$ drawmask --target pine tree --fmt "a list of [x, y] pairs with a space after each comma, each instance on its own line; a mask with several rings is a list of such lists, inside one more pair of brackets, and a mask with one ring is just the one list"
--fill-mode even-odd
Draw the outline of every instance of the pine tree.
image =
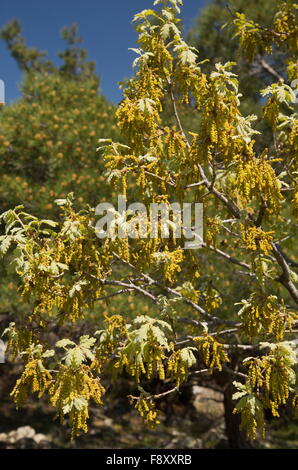
[[70, 192], [75, 190], [79, 202], [97, 203], [99, 194], [111, 197], [110, 190], [103, 177], [104, 168], [100, 156], [96, 151], [96, 144], [99, 136], [118, 138], [116, 123], [113, 117], [115, 107], [105, 99], [99, 90], [99, 78], [95, 72], [94, 62], [87, 62], [87, 53], [80, 45], [82, 40], [77, 34], [77, 25], [62, 29], [62, 36], [68, 45], [59, 55], [63, 62], [59, 68], [46, 58], [46, 53], [27, 47], [23, 38], [20, 25], [16, 20], [2, 28], [1, 35], [24, 75], [21, 87], [21, 98], [3, 109], [0, 116], [0, 136], [1, 176], [0, 203], [2, 210], [14, 204], [22, 204], [29, 210], [38, 215], [58, 215], [52, 199], [64, 197]]

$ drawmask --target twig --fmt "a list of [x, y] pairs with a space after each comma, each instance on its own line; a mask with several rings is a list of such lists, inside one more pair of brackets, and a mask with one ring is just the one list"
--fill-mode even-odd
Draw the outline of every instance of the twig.
[[[165, 392], [159, 394], [146, 396], [145, 398], [150, 399], [152, 399], [157, 400], [162, 398], [172, 393], [177, 392], [179, 391], [177, 387], [174, 387], [174, 388]], [[130, 400], [139, 400], [140, 398], [140, 396], [137, 397], [132, 395], [128, 395], [127, 398]]]
[[259, 56], [259, 62], [263, 69], [265, 70], [280, 81], [283, 82], [284, 82], [284, 78], [275, 70], [274, 70], [270, 64], [268, 64], [264, 58], [260, 58]]

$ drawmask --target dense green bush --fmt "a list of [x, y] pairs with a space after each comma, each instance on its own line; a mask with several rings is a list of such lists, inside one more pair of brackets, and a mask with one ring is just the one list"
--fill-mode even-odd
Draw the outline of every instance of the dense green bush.
[[37, 57], [34, 62], [27, 59], [30, 51], [24, 44], [19, 25], [14, 22], [2, 29], [2, 36], [6, 41], [12, 54], [16, 59], [24, 74], [21, 90], [21, 98], [2, 110], [0, 116], [0, 208], [5, 209], [21, 203], [33, 212], [42, 216], [57, 214], [57, 209], [53, 200], [74, 191], [79, 202], [95, 204], [102, 198], [111, 196], [111, 191], [102, 174], [101, 156], [96, 151], [98, 138], [104, 136], [118, 139], [118, 133], [113, 116], [114, 106], [105, 99], [99, 90], [99, 79], [93, 69], [93, 64], [85, 62], [86, 52], [79, 47], [75, 27], [63, 31], [63, 36], [69, 44], [64, 52], [59, 55], [64, 61], [60, 68], [45, 60], [41, 54], [36, 52]]

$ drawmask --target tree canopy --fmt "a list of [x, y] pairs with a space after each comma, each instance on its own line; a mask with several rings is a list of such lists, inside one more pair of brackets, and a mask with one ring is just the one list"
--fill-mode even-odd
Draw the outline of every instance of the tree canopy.
[[[280, 1], [271, 24], [262, 25], [240, 12], [234, 12], [230, 24], [247, 60], [252, 61], [260, 54], [275, 54], [278, 50], [286, 58], [285, 77], [259, 90], [263, 100], [262, 117], [243, 114], [238, 79], [233, 62], [206, 64], [195, 47], [188, 45], [179, 30], [181, 0], [155, 0], [156, 9], [145, 10], [134, 16], [138, 40], [134, 75], [126, 84], [115, 117], [124, 138], [120, 143], [100, 136], [98, 150], [103, 153], [108, 181], [130, 202], [138, 201], [148, 209], [152, 203], [203, 203], [205, 236], [200, 250], [185, 249], [187, 234], [180, 221], [169, 219], [170, 235], [165, 238], [160, 230], [152, 239], [148, 228], [144, 237], [97, 236], [97, 212], [88, 205], [77, 211], [72, 195], [55, 200], [61, 212], [59, 221], [38, 218], [19, 206], [1, 214], [6, 227], [0, 246], [2, 254], [14, 249], [14, 263], [22, 285], [22, 300], [28, 304], [30, 312], [9, 325], [5, 332], [11, 354], [24, 358], [24, 370], [11, 393], [18, 407], [23, 404], [30, 393], [45, 396], [56, 409], [60, 418], [69, 417], [73, 437], [82, 430], [87, 431], [88, 408], [91, 401], [102, 405], [106, 381], [115, 382], [124, 372], [136, 380], [136, 393], [128, 398], [147, 424], [154, 426], [159, 422], [158, 402], [166, 396], [177, 391], [190, 377], [202, 378], [206, 375], [228, 386], [233, 383], [234, 415], [241, 415], [241, 427], [249, 440], [266, 434], [265, 412], [278, 418], [280, 406], [290, 402], [297, 409], [295, 332], [298, 298], [295, 247], [298, 208], [296, 95], [291, 83], [297, 77], [297, 3]], [[147, 314], [129, 316], [121, 303], [117, 312], [103, 314], [101, 327], [89, 335], [62, 337], [52, 345], [47, 332], [56, 325], [77, 324], [97, 302], [108, 302], [111, 297], [124, 298], [127, 294], [142, 298], [148, 305]], [[197, 120], [196, 128], [186, 129], [178, 113], [181, 103], [196, 110]], [[255, 125], [258, 119], [266, 121], [271, 129], [271, 145], [267, 147]], [[166, 124], [161, 120], [164, 102], [171, 103], [175, 124]], [[156, 394], [145, 386], [155, 377], [164, 383], [164, 392]], [[140, 214], [136, 211], [125, 214], [132, 225]], [[126, 231], [121, 214], [117, 214], [119, 229]], [[176, 230], [180, 223], [183, 235], [176, 237]], [[132, 175], [136, 184], [130, 186]]]

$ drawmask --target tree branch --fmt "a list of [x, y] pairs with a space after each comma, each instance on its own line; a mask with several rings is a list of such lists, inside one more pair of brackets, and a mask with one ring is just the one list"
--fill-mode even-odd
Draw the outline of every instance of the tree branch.
[[284, 78], [275, 70], [273, 68], [264, 58], [259, 57], [259, 62], [263, 69], [265, 70], [274, 77], [278, 79], [279, 81], [284, 82]]
[[278, 263], [282, 270], [282, 274], [278, 279], [286, 288], [295, 302], [298, 304], [298, 291], [291, 279], [291, 271], [287, 262], [282, 252], [279, 248], [275, 243], [271, 243], [272, 248], [273, 250], [273, 254]]

